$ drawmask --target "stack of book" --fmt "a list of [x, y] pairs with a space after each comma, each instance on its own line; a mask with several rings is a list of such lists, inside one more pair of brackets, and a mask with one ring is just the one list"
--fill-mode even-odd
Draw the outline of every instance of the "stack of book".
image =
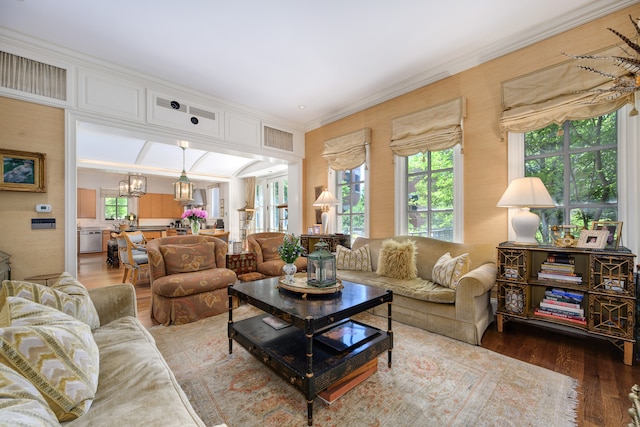
[[585, 294], [578, 292], [574, 292], [561, 289], [545, 290], [545, 296], [541, 302], [539, 308], [536, 308], [535, 313], [537, 315], [558, 319], [575, 323], [582, 325], [586, 325], [586, 320], [584, 315], [584, 311], [580, 306]]
[[582, 284], [582, 278], [580, 274], [575, 273], [575, 261], [572, 255], [560, 253], [553, 253], [548, 255], [547, 260], [541, 264], [541, 270], [538, 274], [538, 279], [560, 281], [578, 284]]

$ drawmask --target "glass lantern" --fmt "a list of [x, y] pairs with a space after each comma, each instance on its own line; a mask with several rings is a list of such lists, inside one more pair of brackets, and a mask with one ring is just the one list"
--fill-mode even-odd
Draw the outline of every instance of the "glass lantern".
[[334, 255], [327, 250], [328, 244], [320, 240], [320, 242], [314, 245], [315, 250], [307, 256], [308, 263], [307, 268], [307, 281], [310, 286], [319, 287], [325, 287], [337, 284], [336, 283], [336, 259]]

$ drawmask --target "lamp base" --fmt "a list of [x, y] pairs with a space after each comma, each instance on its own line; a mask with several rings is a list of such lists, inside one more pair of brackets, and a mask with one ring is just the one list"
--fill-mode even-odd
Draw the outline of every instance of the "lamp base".
[[328, 233], [329, 223], [329, 214], [327, 211], [323, 211], [321, 216], [322, 226], [322, 234], [326, 235], [330, 233]]
[[540, 221], [540, 217], [534, 213], [530, 212], [530, 208], [524, 206], [517, 215], [513, 216], [512, 221], [512, 226], [516, 234], [516, 239], [512, 243], [516, 245], [530, 246], [534, 246], [539, 244], [535, 237]]

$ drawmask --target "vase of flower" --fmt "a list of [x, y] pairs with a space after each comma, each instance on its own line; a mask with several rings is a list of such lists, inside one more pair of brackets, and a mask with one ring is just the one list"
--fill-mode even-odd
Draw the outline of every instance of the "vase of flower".
[[192, 235], [198, 235], [200, 230], [200, 222], [196, 220], [192, 220], [191, 222], [190, 220], [190, 224]]
[[283, 267], [283, 269], [282, 269], [285, 274], [285, 283], [289, 284], [293, 284], [295, 281], [295, 273], [297, 272], [297, 268], [295, 264], [291, 263], [286, 263]]
[[192, 209], [188, 209], [182, 214], [181, 219], [188, 219], [191, 229], [193, 235], [198, 235], [200, 230], [201, 222], [202, 221], [206, 220], [207, 216], [207, 212], [204, 210], [196, 208]]
[[304, 253], [304, 249], [300, 244], [299, 238], [292, 234], [293, 235], [286, 235], [283, 240], [283, 244], [278, 249], [280, 257], [285, 263], [283, 267], [283, 272], [285, 275], [285, 283], [290, 284], [294, 283], [294, 276], [297, 271], [297, 268], [294, 263], [298, 257]]

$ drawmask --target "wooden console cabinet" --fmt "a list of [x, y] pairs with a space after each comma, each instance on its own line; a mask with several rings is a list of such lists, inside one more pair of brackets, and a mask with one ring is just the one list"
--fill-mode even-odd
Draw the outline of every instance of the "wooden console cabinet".
[[577, 333], [607, 339], [624, 351], [624, 364], [632, 365], [633, 360], [634, 332], [636, 309], [636, 289], [633, 272], [635, 255], [625, 248], [617, 250], [600, 250], [543, 246], [520, 246], [504, 242], [498, 246], [498, 274], [497, 278], [498, 294], [497, 324], [499, 333], [503, 331], [504, 323], [509, 320], [518, 320], [561, 329], [567, 329]]
[[308, 254], [315, 250], [314, 246], [321, 241], [323, 241], [328, 244], [328, 250], [331, 252], [336, 252], [337, 245], [341, 245], [348, 248], [351, 248], [351, 236], [344, 234], [318, 235], [302, 234], [300, 237], [300, 244], [305, 249], [305, 253]]

